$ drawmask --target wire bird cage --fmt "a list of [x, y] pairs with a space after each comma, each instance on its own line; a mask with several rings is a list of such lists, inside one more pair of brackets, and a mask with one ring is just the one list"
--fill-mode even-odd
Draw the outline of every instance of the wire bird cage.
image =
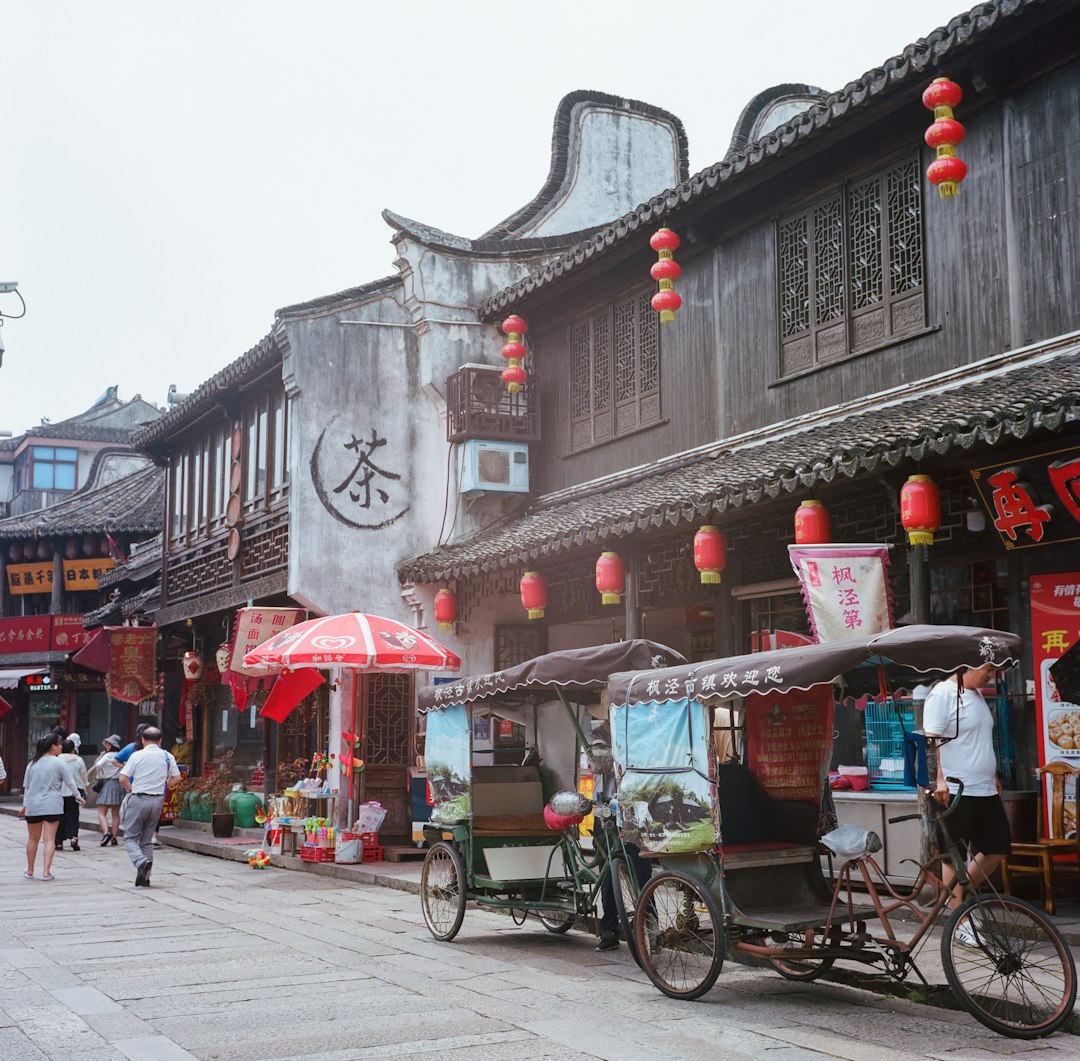
[[885, 700], [879, 703], [870, 702], [865, 711], [866, 748], [869, 782], [872, 789], [900, 789], [913, 787], [904, 785], [904, 734], [914, 729], [914, 705], [912, 700]]

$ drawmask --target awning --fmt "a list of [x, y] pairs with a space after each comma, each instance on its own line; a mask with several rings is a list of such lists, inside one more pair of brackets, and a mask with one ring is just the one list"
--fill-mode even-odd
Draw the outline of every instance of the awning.
[[91, 639], [71, 657], [71, 662], [86, 669], [105, 674], [109, 668], [109, 641], [105, 627], [97, 630]]
[[1043, 344], [1014, 351], [880, 393], [806, 415], [536, 499], [524, 515], [508, 518], [471, 537], [397, 564], [397, 574], [402, 582], [431, 583], [529, 564], [560, 553], [667, 526], [673, 527], [843, 479], [982, 445], [992, 446], [1026, 438], [1036, 430], [1056, 431], [1080, 421], [1080, 331]]
[[12, 710], [12, 705], [7, 700], [0, 696], [0, 721]]
[[36, 668], [28, 668], [6, 669], [0, 670], [0, 688], [7, 689], [15, 689], [22, 678], [33, 675], [39, 675], [47, 673], [48, 668], [44, 667], [38, 667]]

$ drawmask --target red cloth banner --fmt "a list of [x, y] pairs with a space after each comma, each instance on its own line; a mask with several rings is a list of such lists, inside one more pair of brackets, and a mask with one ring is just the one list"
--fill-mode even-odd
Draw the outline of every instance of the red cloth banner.
[[821, 685], [807, 691], [797, 690], [782, 694], [755, 694], [746, 699], [747, 718], [746, 727], [749, 768], [767, 794], [779, 800], [803, 800], [817, 802], [820, 798], [832, 742], [833, 702], [831, 685]]
[[109, 667], [106, 680], [107, 693], [112, 698], [130, 703], [135, 703], [154, 698], [156, 691], [156, 654], [157, 632], [156, 626], [106, 628], [109, 647]]
[[232, 641], [231, 671], [246, 676], [262, 676], [265, 671], [247, 669], [243, 665], [244, 656], [270, 638], [293, 626], [306, 613], [300, 608], [271, 608], [251, 607], [238, 609]]
[[259, 714], [263, 717], [279, 723], [283, 722], [304, 697], [326, 681], [325, 676], [314, 669], [304, 669], [283, 672], [277, 679]]

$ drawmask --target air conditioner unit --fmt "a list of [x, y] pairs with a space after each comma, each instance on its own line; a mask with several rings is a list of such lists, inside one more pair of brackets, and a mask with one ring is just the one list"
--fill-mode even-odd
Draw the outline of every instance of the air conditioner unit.
[[466, 494], [493, 491], [524, 493], [529, 492], [528, 445], [524, 443], [472, 439], [462, 443], [463, 455], [459, 492]]

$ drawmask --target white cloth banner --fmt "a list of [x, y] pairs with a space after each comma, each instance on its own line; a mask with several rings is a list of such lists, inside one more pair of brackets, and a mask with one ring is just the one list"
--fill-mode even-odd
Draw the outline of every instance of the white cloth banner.
[[831, 544], [829, 545], [789, 546], [789, 556], [793, 569], [799, 578], [812, 632], [816, 641], [820, 643], [844, 640], [856, 636], [867, 637], [892, 629], [892, 601], [888, 578], [889, 545]]

